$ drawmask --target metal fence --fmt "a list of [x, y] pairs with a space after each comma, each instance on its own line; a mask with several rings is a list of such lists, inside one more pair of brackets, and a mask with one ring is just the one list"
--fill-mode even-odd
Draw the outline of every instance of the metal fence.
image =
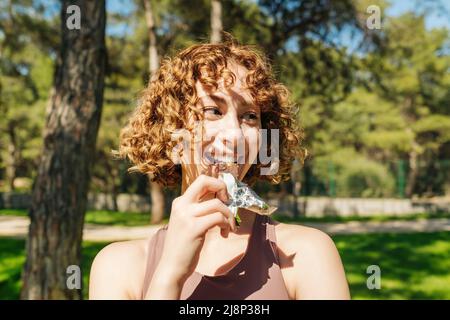
[[414, 170], [406, 159], [381, 163], [377, 166], [371, 166], [352, 169], [351, 161], [344, 169], [341, 164], [327, 160], [326, 164], [317, 165], [313, 162], [307, 162], [294, 180], [301, 183], [300, 196], [356, 197], [392, 197], [403, 198], [413, 196], [442, 196], [450, 194], [450, 159], [443, 159], [430, 162], [418, 161]]

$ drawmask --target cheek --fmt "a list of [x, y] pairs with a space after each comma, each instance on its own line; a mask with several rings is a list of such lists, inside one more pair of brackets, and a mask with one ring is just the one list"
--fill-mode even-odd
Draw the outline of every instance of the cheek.
[[213, 139], [219, 132], [219, 127], [217, 124], [217, 123], [206, 121], [203, 124], [202, 137], [202, 141], [206, 142], [207, 143], [213, 140]]
[[251, 144], [258, 145], [259, 143], [260, 138], [259, 135], [259, 129], [253, 128], [252, 128], [244, 131], [245, 138], [248, 143]]
[[201, 143], [200, 143], [202, 150], [202, 152], [211, 152], [210, 148], [211, 149], [215, 138], [218, 134], [219, 133], [217, 128], [217, 124], [216, 126], [211, 125], [211, 123], [204, 123], [204, 124], [201, 136]]

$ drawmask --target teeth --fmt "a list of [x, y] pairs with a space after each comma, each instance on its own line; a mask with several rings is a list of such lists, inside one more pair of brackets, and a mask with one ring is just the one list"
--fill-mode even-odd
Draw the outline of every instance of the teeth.
[[215, 163], [224, 164], [233, 163], [237, 163], [237, 161], [235, 160], [221, 160], [215, 159]]
[[238, 159], [237, 159], [234, 157], [216, 158], [212, 156], [213, 155], [207, 153], [206, 155], [205, 153], [205, 158], [212, 164], [237, 164], [239, 163]]
[[237, 161], [235, 159], [231, 158], [218, 158], [210, 157], [210, 161], [211, 159], [213, 163], [219, 164], [236, 163]]

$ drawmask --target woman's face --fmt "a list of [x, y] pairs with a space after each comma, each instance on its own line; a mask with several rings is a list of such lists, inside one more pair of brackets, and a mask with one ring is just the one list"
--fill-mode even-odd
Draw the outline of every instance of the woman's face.
[[203, 121], [195, 124], [194, 137], [195, 142], [189, 143], [189, 152], [184, 151], [181, 161], [184, 181], [189, 185], [199, 174], [206, 174], [212, 176], [216, 176], [218, 172], [218, 167], [226, 163], [235, 163], [238, 169], [237, 178], [242, 180], [249, 169], [252, 163], [256, 163], [260, 142], [261, 115], [259, 106], [255, 104], [249, 90], [244, 88], [247, 69], [236, 64], [229, 64], [228, 68], [235, 76], [235, 83], [230, 87], [225, 89], [222, 78], [216, 91], [208, 90], [198, 80], [195, 87], [199, 99], [198, 106], [203, 112]]

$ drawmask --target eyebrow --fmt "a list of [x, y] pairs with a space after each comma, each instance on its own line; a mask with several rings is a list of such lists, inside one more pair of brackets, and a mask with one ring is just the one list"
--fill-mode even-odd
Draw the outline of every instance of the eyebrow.
[[[214, 102], [219, 101], [219, 103], [226, 104], [226, 100], [223, 98], [219, 96], [212, 94], [207, 94], [199, 97], [197, 98], [203, 100], [204, 98], [208, 98], [214, 101]], [[239, 105], [247, 107], [253, 107], [256, 106], [252, 103], [250, 103], [244, 99], [243, 98], [240, 102], [239, 100]]]
[[204, 100], [202, 99], [208, 98], [214, 101], [218, 100], [218, 101], [222, 103], [226, 103], [225, 99], [219, 96], [213, 95], [207, 95], [209, 94], [201, 96], [198, 98]]

